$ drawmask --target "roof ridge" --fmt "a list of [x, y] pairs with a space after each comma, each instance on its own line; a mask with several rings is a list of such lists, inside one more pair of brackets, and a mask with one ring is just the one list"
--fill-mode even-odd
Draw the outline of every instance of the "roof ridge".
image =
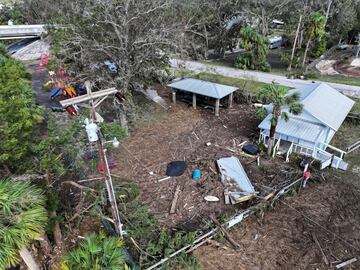
[[318, 120], [323, 124], [328, 127], [336, 131], [337, 129], [335, 128], [331, 125], [330, 125], [323, 120], [318, 117], [306, 109], [304, 105], [303, 111], [304, 110], [305, 111]]
[[218, 97], [219, 98], [220, 98], [220, 94], [217, 88], [217, 83], [213, 83], [212, 81], [212, 84]]
[[319, 89], [319, 87], [324, 83], [317, 83], [315, 88], [312, 89], [308, 95], [306, 95], [302, 101], [303, 102], [307, 99], [315, 93], [313, 92], [317, 92], [315, 91]]
[[[337, 129], [330, 125], [323, 120], [321, 119], [313, 113], [307, 109], [306, 108], [305, 104], [302, 105], [304, 105], [303, 110], [305, 111], [318, 120], [323, 124], [328, 127], [334, 130], [336, 130]], [[303, 103], [313, 95], [315, 94], [320, 87], [320, 86], [325, 85], [327, 86], [328, 85], [322, 82], [320, 83], [318, 83], [314, 89], [300, 102]], [[332, 89], [334, 88], [330, 87], [328, 88]], [[337, 92], [336, 89], [335, 91]]]

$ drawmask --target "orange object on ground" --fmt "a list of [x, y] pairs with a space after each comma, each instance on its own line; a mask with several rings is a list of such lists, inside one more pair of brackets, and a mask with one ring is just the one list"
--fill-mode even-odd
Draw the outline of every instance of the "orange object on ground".
[[63, 90], [66, 94], [67, 95], [72, 98], [72, 97], [76, 97], [77, 94], [76, 93], [75, 89], [71, 86], [65, 86]]

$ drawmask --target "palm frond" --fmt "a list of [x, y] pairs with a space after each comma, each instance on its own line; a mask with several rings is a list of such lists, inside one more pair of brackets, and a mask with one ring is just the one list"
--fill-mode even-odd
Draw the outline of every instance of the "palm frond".
[[298, 115], [302, 112], [303, 108], [303, 104], [298, 102], [294, 102], [296, 103], [293, 103], [289, 105], [289, 109], [290, 113], [295, 114], [293, 115]]
[[287, 122], [289, 119], [289, 117], [287, 113], [286, 112], [282, 112], [281, 116], [282, 118], [283, 119]]
[[58, 270], [76, 269], [103, 270], [107, 269], [112, 270], [123, 269], [125, 265], [126, 254], [123, 248], [123, 241], [115, 237], [107, 237], [103, 234], [92, 234], [87, 236], [86, 236], [84, 240], [79, 247], [69, 252], [62, 257], [62, 263], [58, 265]]
[[40, 234], [45, 228], [47, 220], [47, 215], [45, 207], [45, 197], [42, 191], [34, 186], [27, 182], [23, 182], [10, 180], [0, 180], [0, 241], [1, 245], [0, 250], [0, 270], [19, 261], [18, 255], [18, 251], [30, 243], [34, 239], [38, 238]]

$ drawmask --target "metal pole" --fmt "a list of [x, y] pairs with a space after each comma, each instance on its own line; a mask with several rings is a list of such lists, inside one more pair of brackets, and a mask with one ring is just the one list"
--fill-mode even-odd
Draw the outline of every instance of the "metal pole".
[[122, 224], [121, 222], [114, 190], [111, 176], [107, 159], [106, 155], [106, 151], [103, 146], [102, 138], [100, 137], [98, 142], [99, 154], [102, 165], [104, 172], [106, 188], [107, 188], [108, 198], [111, 205], [111, 209], [115, 227], [116, 232], [120, 235], [121, 239], [123, 236]]
[[[106, 155], [106, 151], [103, 144], [103, 139], [100, 132], [98, 132], [99, 136], [99, 140], [97, 142], [98, 149], [99, 155], [104, 173], [106, 187], [109, 201], [111, 205], [111, 210], [116, 232], [122, 239], [124, 233], [122, 229], [123, 226], [121, 222], [114, 190], [110, 171]], [[96, 122], [96, 114], [95, 107], [93, 99], [90, 100], [91, 110], [92, 108], [91, 116], [93, 121]], [[91, 87], [89, 82], [85, 82], [85, 85], [88, 93], [91, 97]]]

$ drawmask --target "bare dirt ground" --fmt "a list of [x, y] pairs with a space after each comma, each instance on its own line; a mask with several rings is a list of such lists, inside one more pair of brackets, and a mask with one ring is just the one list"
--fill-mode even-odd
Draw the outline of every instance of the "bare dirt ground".
[[[266, 212], [262, 217], [254, 216], [233, 230], [230, 234], [241, 247], [238, 251], [233, 250], [229, 244], [223, 239], [216, 245], [212, 244], [198, 248], [194, 253], [200, 260], [203, 269], [268, 269], [335, 269], [335, 265], [355, 257], [359, 260], [360, 252], [360, 214], [359, 209], [360, 189], [351, 184], [342, 182], [329, 182], [320, 184], [312, 184], [294, 197], [288, 197], [277, 203], [274, 209]], [[360, 262], [358, 261], [342, 269], [360, 269]], [[328, 265], [324, 261], [321, 249], [325, 255]], [[321, 248], [314, 242], [316, 237]]]
[[339, 63], [334, 66], [335, 70], [342, 74], [350, 76], [360, 77], [360, 67], [355, 67], [351, 66], [350, 67], [348, 63], [345, 64]]
[[360, 76], [360, 69], [359, 67], [351, 66], [350, 62], [351, 63], [353, 59], [351, 49], [346, 49], [348, 50], [335, 50], [333, 54], [331, 55], [330, 59], [334, 61], [336, 61], [337, 62], [333, 64], [332, 68], [337, 72], [343, 75], [356, 77]]
[[[262, 165], [258, 167], [255, 159], [239, 155], [225, 148], [237, 149], [240, 142], [256, 140], [258, 120], [255, 116], [255, 109], [248, 105], [237, 104], [231, 109], [222, 109], [219, 117], [215, 117], [212, 111], [199, 108], [195, 110], [179, 101], [170, 111], [162, 115], [160, 119], [150, 123], [132, 132], [131, 137], [123, 144], [123, 148], [113, 157], [116, 162], [116, 167], [112, 170], [115, 175], [138, 182], [141, 189], [141, 199], [144, 204], [148, 205], [151, 212], [158, 219], [160, 223], [169, 227], [184, 226], [195, 229], [202, 220], [207, 220], [210, 214], [216, 215], [233, 213], [237, 208], [249, 206], [246, 202], [236, 206], [224, 204], [223, 187], [220, 180], [215, 163], [218, 158], [233, 156], [238, 156], [250, 178], [257, 190], [261, 191], [264, 185], [269, 187], [277, 185], [280, 181], [295, 180], [294, 174], [298, 173], [293, 164], [286, 164], [282, 158], [277, 159], [271, 162], [265, 159], [260, 160]], [[186, 160], [188, 168], [184, 175], [166, 180], [159, 183], [158, 180], [164, 178], [167, 164], [174, 160]], [[177, 185], [180, 185], [181, 189], [177, 210], [175, 214], [168, 214]], [[201, 168], [202, 176], [200, 181], [195, 181], [191, 179], [193, 168]], [[205, 195], [212, 195], [219, 198], [221, 202], [211, 203], [204, 201]], [[159, 94], [169, 101], [169, 91], [160, 88]], [[206, 146], [207, 142], [211, 142], [211, 146]], [[154, 176], [148, 173], [154, 171]]]

